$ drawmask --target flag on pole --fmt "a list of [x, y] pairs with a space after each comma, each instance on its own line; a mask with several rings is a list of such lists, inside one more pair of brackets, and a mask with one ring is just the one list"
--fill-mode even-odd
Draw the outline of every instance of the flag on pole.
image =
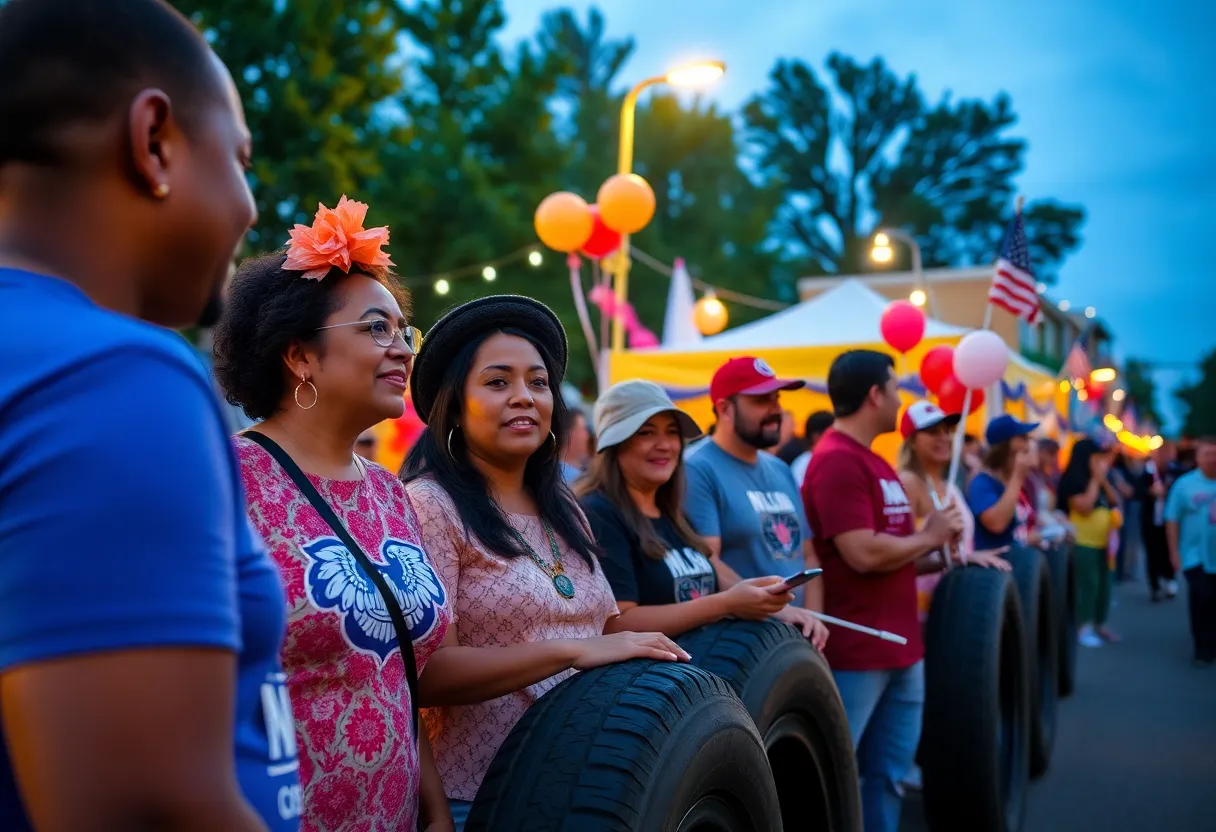
[[1066, 359], [1064, 368], [1070, 378], [1077, 378], [1088, 380], [1092, 370], [1086, 351], [1087, 332], [1083, 332], [1075, 341]]
[[1032, 271], [1022, 214], [1019, 210], [1007, 231], [1002, 245], [989, 295], [989, 303], [996, 305], [1025, 320], [1032, 325], [1037, 324], [1041, 317], [1036, 279]]

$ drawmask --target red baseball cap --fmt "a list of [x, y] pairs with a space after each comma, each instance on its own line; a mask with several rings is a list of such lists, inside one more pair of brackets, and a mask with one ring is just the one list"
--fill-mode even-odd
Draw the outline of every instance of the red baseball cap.
[[926, 400], [920, 400], [909, 405], [902, 417], [900, 425], [900, 432], [904, 439], [910, 438], [915, 432], [931, 428], [939, 424], [956, 425], [961, 421], [961, 414], [947, 414], [938, 406]]
[[805, 386], [805, 381], [799, 380], [778, 378], [769, 365], [760, 358], [747, 356], [735, 358], [728, 361], [715, 372], [710, 385], [710, 397], [714, 403], [736, 395], [764, 395], [780, 390], [796, 390]]

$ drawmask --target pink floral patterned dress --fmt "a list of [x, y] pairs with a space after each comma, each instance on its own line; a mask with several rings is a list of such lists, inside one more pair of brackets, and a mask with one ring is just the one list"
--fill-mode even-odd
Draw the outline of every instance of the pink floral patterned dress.
[[[412, 735], [410, 696], [394, 629], [379, 594], [349, 552], [268, 452], [239, 436], [234, 440], [246, 493], [248, 513], [279, 568], [287, 598], [288, 626], [282, 657], [295, 719], [304, 807], [300, 829], [317, 832], [396, 832], [417, 828], [420, 777], [417, 747]], [[308, 476], [391, 586], [398, 588], [413, 639], [419, 673], [441, 642], [452, 617], [446, 591], [422, 547], [418, 522], [396, 477], [378, 465], [367, 464], [365, 480], [343, 482]]]
[[[490, 553], [480, 541], [468, 534], [448, 493], [432, 480], [425, 478], [410, 482], [405, 488], [422, 525], [424, 544], [452, 597], [453, 619], [462, 646], [497, 647], [555, 639], [574, 639], [600, 636], [608, 619], [618, 614], [612, 590], [598, 563], [588, 565], [559, 538], [559, 549], [565, 571], [576, 587], [572, 600], [558, 596], [551, 578], [528, 557], [506, 558]], [[448, 798], [472, 801], [496, 752], [518, 720], [536, 699], [576, 672], [569, 670], [519, 691], [472, 706], [432, 708], [422, 714]], [[547, 536], [539, 518], [510, 513], [507, 520], [542, 557], [549, 561]]]

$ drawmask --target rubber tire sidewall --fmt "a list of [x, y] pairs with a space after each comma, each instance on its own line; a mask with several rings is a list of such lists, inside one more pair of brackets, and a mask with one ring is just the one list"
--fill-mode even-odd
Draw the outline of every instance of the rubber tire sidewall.
[[[935, 589], [926, 630], [926, 704], [921, 746], [924, 806], [929, 826], [936, 832], [1019, 832], [1023, 823], [1028, 786], [1029, 752], [1029, 697], [1024, 634], [1017, 590], [1010, 574], [990, 569], [970, 567], [947, 572]], [[1007, 714], [1001, 711], [1002, 662], [1011, 688], [1008, 697], [1013, 709]], [[999, 742], [1002, 718], [1013, 725], [1006, 749]], [[1010, 783], [1003, 783], [1003, 752], [1011, 756]]]
[[[823, 832], [860, 832], [863, 826], [857, 762], [844, 706], [826, 660], [797, 629], [773, 619], [758, 622], [729, 619], [693, 630], [675, 640], [691, 654], [693, 663], [725, 679], [739, 695], [768, 747], [776, 729], [789, 729], [810, 748], [818, 775], [818, 796], [796, 795], [791, 805], [782, 806], [784, 819], [799, 818], [803, 824], [812, 823]], [[773, 771], [781, 795], [791, 793], [779, 788], [789, 781], [789, 772]], [[828, 825], [821, 826], [817, 809], [821, 809]], [[799, 772], [799, 777], [810, 777], [810, 772]]]

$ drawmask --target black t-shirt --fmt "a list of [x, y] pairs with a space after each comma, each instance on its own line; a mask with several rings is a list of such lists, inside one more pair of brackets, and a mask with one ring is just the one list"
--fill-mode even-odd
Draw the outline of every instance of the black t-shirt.
[[660, 560], [648, 555], [641, 549], [639, 538], [627, 526], [621, 512], [603, 493], [597, 492], [586, 497], [581, 502], [597, 542], [602, 550], [601, 565], [618, 602], [632, 602], [642, 605], [661, 605], [689, 601], [718, 591], [713, 566], [706, 557], [683, 541], [670, 521], [666, 517], [650, 520], [656, 533], [668, 546], [666, 556]]

